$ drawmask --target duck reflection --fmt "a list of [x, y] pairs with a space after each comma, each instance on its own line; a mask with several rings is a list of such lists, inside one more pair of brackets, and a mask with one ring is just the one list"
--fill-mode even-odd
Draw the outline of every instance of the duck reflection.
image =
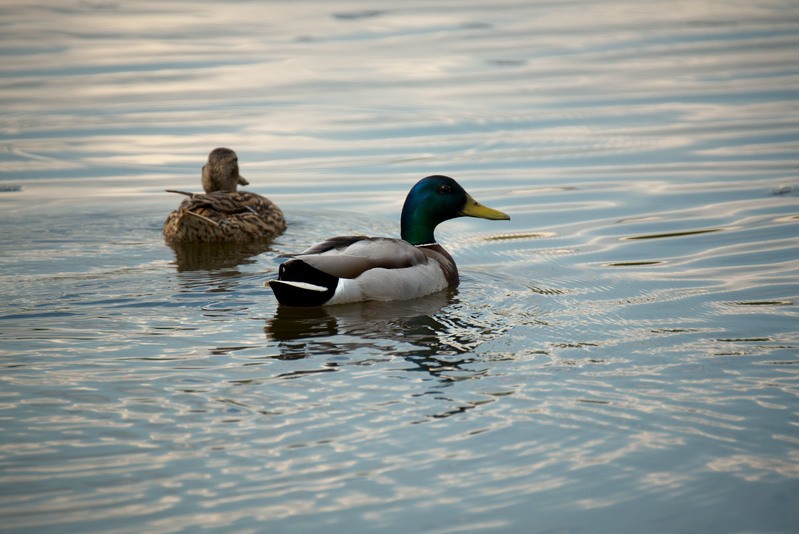
[[[380, 302], [376, 301], [358, 302], [345, 305], [301, 308], [285, 306], [279, 306], [274, 318], [267, 322], [264, 330], [270, 338], [279, 341], [284, 341], [339, 334], [372, 337], [390, 337], [392, 332], [384, 330], [391, 325], [395, 328], [401, 322], [410, 318], [433, 315], [449, 302], [454, 291], [437, 293], [427, 297], [405, 301]], [[402, 336], [403, 332], [394, 332], [398, 336]]]
[[244, 264], [255, 263], [254, 257], [271, 249], [269, 243], [263, 242], [241, 244], [237, 243], [169, 243], [175, 254], [176, 267], [179, 272], [207, 270], [229, 269]]
[[239, 269], [234, 267], [226, 269], [179, 271], [177, 278], [179, 285], [179, 293], [199, 294], [230, 293], [236, 291], [240, 284], [243, 275]]
[[228, 243], [169, 243], [175, 254], [177, 275], [181, 293], [228, 293], [237, 289], [243, 276], [239, 266], [255, 263], [257, 255], [269, 250], [269, 245], [265, 243], [250, 243], [246, 244]]
[[482, 325], [470, 324], [467, 319], [443, 312], [445, 306], [457, 303], [457, 289], [407, 301], [377, 302], [365, 302], [346, 305], [309, 308], [279, 307], [274, 317], [266, 322], [264, 330], [268, 338], [278, 342], [280, 349], [279, 359], [288, 360], [319, 356], [334, 357], [327, 365], [337, 365], [335, 356], [349, 362], [357, 354], [357, 364], [369, 363], [382, 356], [399, 356], [416, 365], [408, 371], [422, 371], [437, 377], [456, 381], [482, 372], [461, 367], [474, 361], [474, 357], [466, 356], [478, 343], [467, 343], [465, 338], [475, 338], [475, 330], [484, 331]]

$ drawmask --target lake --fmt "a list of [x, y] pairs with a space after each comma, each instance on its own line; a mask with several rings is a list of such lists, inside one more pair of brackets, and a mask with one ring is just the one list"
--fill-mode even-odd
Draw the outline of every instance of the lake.
[[[393, 2], [129, 2], [78, 0], [56, 3], [6, 2], [1, 9], [0, 293], [0, 530], [14, 532], [498, 532], [795, 532], [799, 519], [799, 4], [785, 0], [758, 2], [525, 1]], [[436, 236], [457, 260], [461, 286], [418, 300], [305, 309], [279, 308], [265, 281], [275, 277], [283, 257], [331, 235], [399, 235], [399, 213], [410, 186], [430, 173], [454, 176], [477, 200], [511, 215], [510, 222], [461, 218], [441, 224]], [[209, 247], [189, 253], [164, 244], [161, 224], [181, 198], [164, 189], [200, 190], [200, 170], [210, 150], [220, 145], [236, 149], [247, 189], [271, 197], [285, 212], [289, 229], [267, 247]]]

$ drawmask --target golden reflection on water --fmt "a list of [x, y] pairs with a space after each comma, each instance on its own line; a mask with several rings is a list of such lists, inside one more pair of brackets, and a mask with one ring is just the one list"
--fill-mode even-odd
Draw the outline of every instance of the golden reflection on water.
[[[383, 10], [370, 17], [340, 18], [334, 8], [308, 11], [304, 4], [238, 3], [219, 9], [211, 5], [161, 4], [156, 14], [124, 4], [77, 4], [61, 8], [21, 4], [6, 6], [6, 18], [15, 22], [15, 31], [5, 32], [3, 73], [15, 82], [4, 87], [5, 108], [15, 110], [0, 121], [6, 133], [40, 133], [13, 140], [10, 158], [0, 161], [1, 173], [70, 171], [72, 177], [91, 167], [170, 170], [180, 177], [172, 187], [195, 183], [189, 170], [211, 146], [230, 145], [261, 170], [277, 171], [257, 186], [319, 183], [332, 171], [337, 180], [347, 176], [347, 169], [372, 169], [394, 183], [425, 167], [473, 169], [489, 163], [493, 176], [550, 186], [548, 178], [571, 177], [601, 171], [602, 158], [622, 154], [663, 153], [656, 166], [621, 160], [606, 168], [609, 175], [633, 172], [640, 177], [687, 170], [693, 173], [738, 174], [745, 168], [769, 175], [791, 160], [793, 140], [755, 144], [747, 140], [760, 135], [785, 135], [795, 131], [796, 119], [790, 112], [792, 21], [770, 5], [739, 5], [721, 10], [712, 2], [684, 4], [653, 22], [648, 11], [621, 0], [600, 6], [516, 3], [487, 17], [482, 3], [469, 3], [456, 12], [444, 6], [406, 6]], [[729, 79], [735, 80], [735, 94], [772, 92], [773, 99], [743, 102], [709, 96], [725, 93]], [[704, 158], [695, 162], [672, 161], [668, 154], [691, 147]], [[729, 35], [742, 36], [745, 20], [746, 46], [729, 46]], [[750, 159], [733, 164], [723, 156], [750, 155]], [[53, 31], [54, 25], [81, 29], [74, 32]]]

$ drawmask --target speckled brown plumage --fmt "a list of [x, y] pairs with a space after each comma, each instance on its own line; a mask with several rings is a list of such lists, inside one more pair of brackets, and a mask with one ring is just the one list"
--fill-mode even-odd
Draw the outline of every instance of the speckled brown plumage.
[[209, 242], [247, 242], [270, 239], [283, 232], [286, 227], [282, 212], [275, 204], [265, 197], [249, 192], [229, 192], [217, 191], [212, 193], [202, 194], [195, 194], [184, 200], [176, 210], [169, 214], [164, 225], [164, 236], [169, 241], [204, 243]]
[[188, 196], [166, 219], [163, 229], [165, 239], [169, 242], [202, 243], [243, 243], [273, 239], [287, 228], [282, 212], [275, 203], [260, 195], [250, 192], [236, 191], [237, 184], [248, 185], [247, 181], [239, 175], [236, 153], [227, 148], [217, 148], [209, 154], [208, 163], [203, 167], [202, 180], [206, 194], [197, 194], [174, 191]]

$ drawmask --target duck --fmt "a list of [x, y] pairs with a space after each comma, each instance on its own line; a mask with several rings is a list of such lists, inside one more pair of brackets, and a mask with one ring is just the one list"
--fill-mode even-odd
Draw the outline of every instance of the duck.
[[412, 187], [405, 200], [400, 217], [400, 238], [359, 236], [339, 236], [326, 239], [289, 258], [279, 266], [277, 278], [267, 282], [281, 306], [310, 307], [368, 301], [392, 301], [418, 298], [459, 285], [459, 274], [454, 258], [435, 240], [434, 231], [438, 224], [457, 217], [467, 216], [493, 220], [511, 220], [507, 214], [480, 204], [453, 178], [442, 175], [424, 177]]
[[205, 193], [194, 193], [172, 190], [166, 191], [187, 196], [176, 209], [167, 216], [163, 226], [163, 235], [168, 243], [246, 243], [269, 240], [285, 231], [286, 225], [283, 213], [275, 203], [260, 194], [236, 190], [239, 185], [249, 185], [248, 181], [239, 174], [238, 158], [235, 152], [228, 148], [220, 147], [212, 150], [209, 154], [207, 162], [202, 169], [202, 185]]

